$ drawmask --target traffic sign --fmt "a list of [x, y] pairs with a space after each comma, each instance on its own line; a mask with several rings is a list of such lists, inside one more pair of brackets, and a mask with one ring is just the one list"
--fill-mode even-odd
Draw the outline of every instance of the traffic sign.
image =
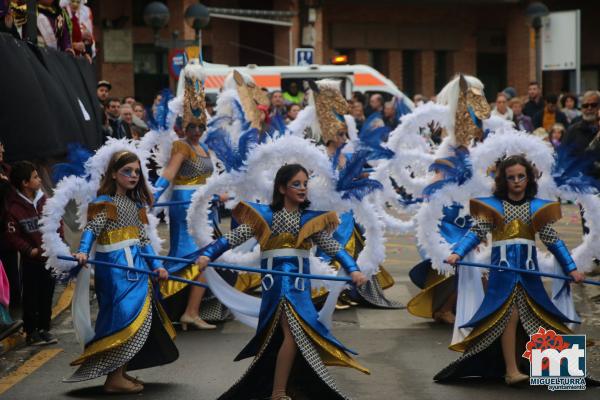
[[295, 65], [302, 66], [306, 66], [310, 65], [314, 63], [314, 49], [312, 48], [296, 48], [295, 51]]
[[169, 71], [173, 79], [177, 80], [179, 77], [181, 71], [185, 66], [187, 64], [188, 58], [184, 49], [171, 49], [169, 53], [169, 57], [170, 61], [169, 66]]

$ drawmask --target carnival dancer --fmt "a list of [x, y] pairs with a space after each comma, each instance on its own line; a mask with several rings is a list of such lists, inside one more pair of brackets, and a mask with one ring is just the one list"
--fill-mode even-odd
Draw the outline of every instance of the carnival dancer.
[[[254, 337], [235, 360], [255, 356], [246, 374], [219, 399], [262, 398], [268, 397], [279, 400], [290, 399], [287, 392], [318, 399], [339, 399], [347, 397], [340, 393], [324, 364], [353, 367], [368, 374], [368, 371], [347, 354], [349, 350], [338, 341], [320, 321], [311, 299], [311, 282], [305, 279], [266, 274], [263, 280], [263, 290], [257, 330]], [[272, 201], [271, 205], [240, 202], [233, 211], [233, 216], [240, 225], [203, 249], [196, 263], [203, 269], [227, 250], [255, 237], [261, 247], [262, 268], [291, 272], [309, 272], [309, 249], [316, 245], [339, 262], [358, 286], [364, 284], [367, 280], [353, 259], [329, 233], [339, 224], [336, 212], [324, 212], [308, 210], [308, 171], [299, 164], [288, 164], [278, 169], [273, 187]], [[290, 376], [293, 366], [295, 372]]]
[[[84, 353], [71, 363], [80, 367], [66, 382], [78, 382], [107, 375], [104, 390], [108, 393], [137, 393], [143, 390], [143, 382], [127, 374], [128, 371], [152, 367], [173, 362], [178, 358], [178, 352], [173, 342], [176, 333], [157, 300], [152, 279], [139, 273], [98, 266], [95, 270], [95, 287], [99, 308], [93, 337], [86, 342]], [[113, 153], [101, 180], [96, 199], [88, 206], [87, 223], [83, 232], [78, 252], [74, 255], [81, 265], [85, 265], [95, 244], [95, 259], [158, 272], [161, 280], [168, 278], [168, 273], [158, 261], [148, 262], [139, 254], [144, 253], [154, 254], [147, 229], [148, 219], [145, 207], [152, 204], [152, 197], [143, 174], [140, 160], [134, 152], [125, 150]]]
[[[312, 133], [315, 137], [319, 137], [332, 164], [332, 168], [343, 175], [345, 169], [362, 171], [367, 162], [367, 155], [370, 151], [355, 152], [352, 145], [358, 142], [358, 136], [362, 136], [366, 137], [370, 135], [382, 137], [381, 128], [386, 136], [389, 132], [389, 128], [385, 127], [370, 118], [365, 123], [359, 135], [356, 132], [356, 128], [349, 114], [350, 109], [340, 90], [340, 84], [338, 80], [325, 79], [314, 82], [308, 82], [311, 89], [309, 95], [309, 103], [315, 108], [314, 117], [311, 125]], [[359, 287], [354, 287], [340, 294], [340, 298], [336, 307], [342, 309], [360, 303], [383, 308], [401, 308], [402, 305], [386, 298], [383, 290], [393, 286], [394, 282], [393, 278], [381, 265], [378, 272], [372, 276], [366, 284]], [[341, 222], [333, 236], [355, 260], [364, 247], [365, 239], [360, 227], [355, 221], [352, 210], [339, 215]], [[340, 269], [340, 264], [324, 251], [320, 250], [316, 254], [325, 261], [331, 263], [336, 269]], [[347, 144], [352, 131], [353, 143]], [[363, 173], [359, 175], [368, 175]]]
[[[439, 322], [454, 324], [455, 320], [454, 309], [456, 305], [456, 275], [446, 276], [433, 269], [425, 249], [420, 248], [426, 259], [411, 269], [409, 276], [414, 284], [422, 290], [407, 303], [407, 310], [413, 315], [426, 318], [432, 318]], [[427, 198], [434, 196], [437, 191], [447, 184], [451, 183], [462, 184], [471, 177], [472, 173], [467, 150], [463, 148], [457, 151], [457, 156], [438, 159], [431, 165], [430, 170], [436, 173], [434, 181], [423, 190], [423, 195]], [[458, 242], [471, 227], [472, 222], [470, 216], [461, 216], [462, 204], [454, 202], [452, 205], [442, 208], [442, 217], [436, 227], [445, 241], [449, 244], [453, 245]], [[428, 207], [429, 205], [426, 200], [421, 207]]]
[[[207, 146], [200, 141], [206, 129], [207, 119], [205, 111], [205, 96], [203, 86], [204, 74], [202, 66], [195, 64], [187, 64], [183, 74], [185, 81], [183, 98], [182, 123], [184, 138], [173, 141], [171, 149], [171, 156], [155, 185], [157, 189], [153, 197], [156, 203], [167, 189], [172, 186], [170, 201], [176, 203], [169, 206], [169, 224], [170, 242], [169, 257], [182, 257], [199, 250], [189, 233], [186, 217], [190, 201], [194, 193], [212, 175], [213, 166]], [[204, 320], [219, 321], [226, 319], [227, 311], [219, 302], [211, 302], [205, 310], [201, 306], [206, 289], [198, 286], [190, 287], [189, 292], [183, 291], [188, 285], [179, 282], [167, 281], [161, 284], [161, 294], [167, 302], [168, 309], [177, 308], [172, 303], [177, 301], [173, 296], [179, 297], [188, 293], [185, 310], [179, 319], [183, 329], [187, 330], [188, 325], [192, 325], [198, 329], [216, 329], [215, 325], [209, 323]], [[173, 263], [166, 263], [165, 266], [170, 273], [189, 280], [205, 281], [197, 266]], [[171, 310], [171, 317], [179, 314]]]
[[[437, 97], [439, 106], [430, 110], [436, 117], [435, 123], [442, 122], [441, 128], [445, 128], [448, 135], [436, 153], [436, 158], [428, 170], [436, 174], [420, 192], [411, 194], [424, 198], [418, 213], [417, 221], [428, 221], [431, 214], [441, 215], [434, 229], [439, 230], [442, 240], [453, 246], [470, 228], [470, 218], [461, 215], [461, 211], [466, 204], [457, 203], [445, 204], [441, 210], [432, 210], [433, 204], [430, 200], [444, 194], [439, 191], [444, 187], [450, 185], [461, 187], [471, 178], [473, 172], [469, 158], [469, 151], [484, 139], [484, 124], [490, 116], [491, 109], [483, 94], [483, 84], [475, 77], [461, 74], [450, 81], [440, 92]], [[409, 274], [411, 280], [422, 290], [408, 302], [407, 308], [410, 313], [416, 316], [433, 319], [446, 324], [454, 324], [457, 295], [457, 274], [444, 273], [433, 267], [430, 260], [432, 249], [424, 243], [431, 235], [431, 226], [421, 226], [417, 225], [417, 240], [419, 249], [426, 259], [414, 267]], [[399, 184], [406, 184], [405, 180], [399, 180]], [[426, 120], [421, 115], [420, 120]]]
[[[474, 220], [472, 228], [456, 245], [447, 260], [451, 264], [455, 264], [486, 239], [488, 233], [492, 232], [492, 245], [491, 264], [526, 270], [538, 270], [537, 250], [535, 244], [536, 233], [557, 260], [566, 275], [571, 276], [575, 282], [583, 281], [584, 275], [577, 268], [566, 246], [553, 229], [552, 224], [561, 218], [560, 203], [536, 198], [537, 188], [536, 176], [532, 164], [521, 155], [513, 155], [498, 162], [495, 174], [495, 187], [493, 197], [471, 199], [470, 212]], [[495, 377], [504, 376], [505, 382], [510, 385], [525, 381], [530, 377], [522, 373], [516, 357], [518, 349], [517, 344], [523, 335], [532, 335], [541, 327], [550, 328], [560, 333], [569, 333], [569, 328], [564, 324], [577, 322], [570, 319], [558, 310], [546, 293], [540, 277], [513, 272], [491, 270], [488, 285], [482, 304], [469, 322], [463, 326], [474, 328], [464, 341], [451, 345], [451, 350], [464, 351], [464, 355], [434, 376], [435, 381], [446, 381], [466, 376]]]

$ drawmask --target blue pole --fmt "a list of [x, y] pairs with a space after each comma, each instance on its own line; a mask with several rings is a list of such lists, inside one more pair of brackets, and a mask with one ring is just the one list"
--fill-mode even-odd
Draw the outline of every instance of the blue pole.
[[165, 207], [175, 205], [180, 205], [191, 204], [191, 201], [189, 200], [183, 200], [179, 201], [170, 201], [157, 203], [153, 204], [152, 208], [157, 207]]
[[[572, 282], [573, 278], [569, 276], [555, 274], [551, 273], [547, 273], [535, 270], [528, 270], [520, 269], [509, 267], [503, 267], [490, 264], [476, 263], [472, 262], [460, 261], [456, 263], [457, 265], [473, 267], [480, 268], [484, 268], [496, 270], [501, 271], [507, 271], [519, 273], [553, 278]], [[585, 279], [580, 283], [583, 283], [600, 286], [600, 282]], [[443, 262], [447, 263], [446, 261]]]
[[[135, 268], [124, 265], [107, 262], [103, 261], [95, 260], [87, 260], [87, 263], [93, 264], [101, 266], [105, 266], [124, 270], [144, 274], [155, 277], [160, 276], [157, 272]], [[171, 280], [205, 288], [209, 288], [209, 286], [200, 282], [189, 280], [175, 276], [169, 276], [168, 279]], [[59, 256], [56, 258], [63, 260], [78, 262], [77, 258], [65, 256]]]
[[[268, 270], [257, 268], [210, 262], [212, 263], [207, 264], [211, 267], [216, 268], [235, 270], [257, 273], [295, 277], [297, 277], [309, 279], [352, 282], [352, 278], [346, 277], [323, 275], [319, 275], [300, 273], [289, 272], [274, 270]], [[142, 253], [141, 255], [144, 257], [174, 262], [192, 264], [196, 261], [184, 258], [153, 255]]]

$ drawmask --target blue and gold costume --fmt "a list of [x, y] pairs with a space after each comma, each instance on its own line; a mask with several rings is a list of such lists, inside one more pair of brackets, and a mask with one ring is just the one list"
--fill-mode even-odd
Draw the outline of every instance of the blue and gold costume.
[[[95, 327], [95, 335], [85, 346], [84, 353], [71, 364], [81, 366], [68, 381], [81, 381], [105, 375], [124, 365], [130, 370], [147, 368], [172, 362], [178, 358], [178, 352], [173, 342], [175, 332], [169, 320], [155, 297], [153, 284], [147, 275], [106, 267], [95, 267], [95, 290], [99, 306], [99, 311]], [[110, 196], [102, 195], [88, 206], [88, 222], [83, 232], [78, 253], [89, 254], [96, 242], [95, 260], [132, 266], [138, 269], [153, 270], [162, 266], [159, 262], [148, 262], [139, 254], [144, 253], [154, 254], [144, 227], [147, 222], [146, 209], [132, 201], [129, 197], [121, 195]]]
[[[174, 202], [191, 201], [193, 195], [198, 188], [206, 182], [213, 172], [213, 166], [210, 158], [201, 156], [187, 143], [183, 140], [178, 140], [173, 143], [171, 157], [177, 154], [184, 154], [184, 159], [178, 172], [172, 183], [173, 187], [172, 195], [170, 200]], [[175, 204], [169, 206], [169, 222], [170, 244], [168, 256], [173, 257], [184, 257], [197, 251], [198, 247], [188, 231], [187, 220], [187, 214], [190, 203], [185, 204]], [[196, 265], [169, 263], [164, 264], [170, 273], [193, 281], [197, 276], [199, 271]], [[164, 298], [169, 298], [185, 288], [186, 284], [173, 281], [161, 283], [161, 293]], [[161, 177], [156, 185], [160, 189], [155, 195], [156, 201], [171, 183]], [[208, 149], [201, 145], [207, 154]]]
[[[471, 320], [462, 326], [473, 328], [471, 332], [463, 341], [450, 346], [451, 349], [464, 352], [463, 356], [436, 375], [434, 379], [440, 381], [468, 376], [501, 377], [506, 372], [501, 354], [499, 339], [507, 324], [514, 306], [518, 309], [521, 327], [528, 336], [535, 333], [540, 326], [553, 329], [559, 333], [571, 332], [565, 324], [574, 322], [561, 313], [552, 302], [547, 293], [539, 276], [506, 271], [491, 270], [489, 274], [489, 282], [483, 302]], [[563, 241], [559, 239], [551, 224], [561, 218], [560, 204], [536, 198], [515, 202], [492, 197], [474, 199], [470, 201], [471, 214], [475, 221], [473, 227], [454, 247], [453, 252], [463, 257], [485, 239], [488, 233], [492, 232], [492, 245], [491, 264], [527, 270], [538, 270], [537, 253], [535, 242], [536, 233], [554, 256], [566, 275], [575, 270], [576, 266]]]
[[[422, 289], [416, 296], [411, 299], [407, 305], [407, 310], [413, 315], [425, 318], [433, 318], [435, 311], [441, 307], [449, 296], [456, 291], [456, 275], [447, 276], [438, 272], [431, 267], [431, 261], [428, 258], [411, 269], [409, 276], [414, 284]], [[472, 222], [470, 217], [461, 217], [460, 212], [463, 207], [456, 203], [451, 206], [443, 208], [443, 216], [439, 224], [440, 233], [447, 243], [454, 244], [458, 242], [468, 231], [471, 227]]]
[[[387, 289], [394, 285], [394, 280], [390, 273], [385, 270], [383, 266], [379, 266], [379, 271], [371, 276], [368, 282], [360, 287], [354, 287], [341, 293], [340, 298], [341, 302], [357, 301], [372, 306], [383, 308], [393, 309], [404, 308], [401, 304], [386, 298], [383, 290]], [[365, 245], [365, 239], [361, 231], [361, 228], [356, 222], [352, 211], [348, 211], [340, 215], [340, 224], [333, 234], [333, 238], [338, 241], [349, 254], [356, 260], [363, 249]], [[349, 152], [343, 152], [345, 145], [338, 148], [330, 158], [332, 166], [335, 170], [342, 171], [353, 159], [354, 154]], [[317, 256], [333, 265], [336, 270], [341, 267], [338, 262], [321, 250], [317, 250]]]
[[[212, 175], [213, 165], [210, 157], [204, 157], [197, 153], [189, 144], [182, 140], [178, 140], [173, 143], [171, 155], [184, 154], [184, 159], [180, 168], [172, 183], [173, 187], [171, 200], [174, 202], [191, 201], [193, 194]], [[170, 248], [167, 256], [189, 258], [199, 250], [193, 238], [188, 232], [187, 215], [190, 203], [169, 205]], [[187, 298], [186, 292], [182, 292], [188, 284], [169, 280], [161, 283], [160, 290], [170, 317], [174, 320], [179, 318], [183, 312]], [[200, 318], [209, 321], [223, 321], [230, 317], [229, 310], [216, 299], [211, 292], [207, 291], [203, 298], [202, 305], [200, 309]], [[241, 291], [246, 291], [255, 287], [255, 279], [250, 275], [237, 273], [229, 271], [219, 271], [220, 275], [228, 282]], [[190, 264], [167, 262], [165, 266], [171, 274], [190, 280], [195, 280], [199, 274], [199, 270], [196, 264]], [[213, 221], [216, 236], [220, 236], [218, 224], [218, 210], [214, 203], [208, 217]], [[161, 177], [157, 183], [157, 187], [162, 188], [154, 195], [157, 200], [170, 184], [167, 180]], [[208, 149], [204, 144], [199, 144], [208, 155]]]
[[[364, 372], [369, 372], [346, 353], [352, 352], [339, 342], [318, 319], [318, 314], [311, 300], [311, 282], [306, 279], [266, 274], [263, 279], [263, 287], [258, 326], [255, 336], [239, 354], [236, 360], [254, 356], [254, 360], [245, 375], [219, 399], [259, 398], [268, 397], [271, 391], [275, 360], [282, 338], [279, 326], [283, 315], [287, 320], [301, 355], [296, 357], [297, 368], [303, 368], [302, 373], [290, 375], [290, 391], [298, 390], [311, 398], [334, 399], [346, 398], [337, 389], [333, 380], [323, 365], [334, 365], [352, 367]], [[202, 254], [213, 260], [230, 248], [237, 246], [251, 238], [255, 237], [261, 247], [261, 269], [310, 273], [309, 260], [309, 250], [316, 245], [339, 262], [348, 273], [358, 270], [355, 260], [328, 234], [338, 225], [338, 217], [334, 212], [273, 210], [267, 205], [240, 202], [233, 212], [233, 216], [240, 225], [202, 250]]]
[[[383, 290], [384, 290], [394, 285], [394, 279], [381, 265], [378, 272], [372, 276], [366, 284], [360, 287], [353, 287], [349, 292], [349, 296], [353, 299], [368, 305], [383, 308], [393, 309], [404, 308], [401, 304], [386, 298]], [[340, 224], [333, 234], [333, 238], [338, 241], [347, 252], [356, 260], [363, 249], [365, 245], [364, 237], [358, 225], [355, 220], [352, 212], [346, 212], [340, 215]], [[318, 249], [317, 256], [330, 263], [337, 269], [340, 267], [339, 263], [323, 251]]]

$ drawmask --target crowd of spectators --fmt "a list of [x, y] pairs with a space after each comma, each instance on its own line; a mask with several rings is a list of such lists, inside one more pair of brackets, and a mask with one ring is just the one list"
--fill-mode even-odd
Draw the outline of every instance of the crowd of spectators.
[[36, 21], [29, 21], [27, 7], [25, 0], [0, 0], [0, 32], [7, 32], [19, 39], [25, 39], [28, 24], [35, 24], [37, 33], [37, 45], [47, 47], [79, 56], [85, 57], [91, 62], [96, 53], [93, 29], [93, 17], [91, 9], [86, 5], [87, 0], [41, 0], [37, 1]]
[[[162, 94], [158, 93], [150, 105], [146, 106], [140, 102], [133, 96], [127, 96], [120, 98], [111, 96], [112, 84], [106, 80], [102, 80], [97, 83], [97, 97], [102, 109], [102, 129], [105, 140], [110, 137], [119, 138], [139, 139], [149, 130], [148, 123], [148, 116], [152, 114], [156, 105], [161, 101]], [[353, 92], [352, 98], [348, 100], [350, 113], [355, 119], [357, 130], [360, 130], [367, 117], [374, 113], [379, 113], [382, 124], [394, 129], [399, 124], [397, 105], [399, 100], [394, 98], [386, 101], [380, 93], [374, 93], [369, 95], [359, 92]], [[275, 90], [268, 93], [269, 104], [268, 109], [269, 117], [279, 116], [288, 124], [296, 119], [301, 110], [309, 103], [304, 91], [300, 90], [297, 82], [293, 81], [288, 84], [285, 91]], [[206, 108], [209, 115], [215, 115], [215, 104], [208, 95]]]

